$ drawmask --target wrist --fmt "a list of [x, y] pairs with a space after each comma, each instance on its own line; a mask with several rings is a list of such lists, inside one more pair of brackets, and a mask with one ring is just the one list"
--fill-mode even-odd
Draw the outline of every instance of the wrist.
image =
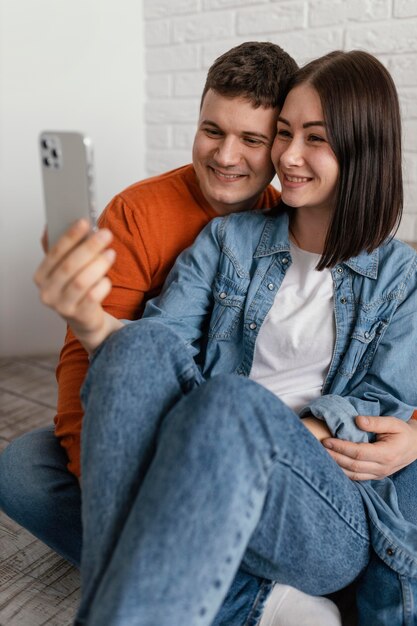
[[123, 323], [118, 319], [106, 312], [104, 312], [100, 326], [96, 329], [77, 333], [77, 329], [73, 328], [74, 332], [77, 336], [80, 342], [88, 353], [90, 354], [94, 351], [114, 332], [122, 327]]

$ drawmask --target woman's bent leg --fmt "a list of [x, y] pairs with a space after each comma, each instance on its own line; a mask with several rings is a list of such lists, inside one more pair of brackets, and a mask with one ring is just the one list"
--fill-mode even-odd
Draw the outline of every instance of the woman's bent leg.
[[162, 420], [179, 399], [197, 384], [201, 376], [181, 340], [164, 326], [152, 320], [143, 320], [124, 328], [108, 339], [95, 355], [82, 390], [82, 398], [85, 409], [82, 444], [82, 486], [83, 550], [81, 571], [83, 595], [80, 616], [89, 604], [118, 542], [126, 522], [131, 516], [131, 509], [155, 453], [156, 436]]
[[83, 593], [78, 623], [139, 626], [182, 626], [187, 623], [204, 626], [211, 624], [227, 593], [242, 560], [251, 573], [292, 584], [310, 593], [322, 594], [344, 586], [361, 572], [369, 556], [367, 524], [360, 494], [294, 414], [274, 396], [254, 382], [234, 376], [217, 377], [186, 394], [175, 379], [180, 369], [184, 380], [196, 382], [180, 347], [164, 329], [157, 346], [157, 336], [143, 344], [143, 357], [131, 358], [128, 353], [139, 353], [139, 339], [134, 350], [126, 350], [134, 339], [134, 332], [109, 342], [94, 364], [86, 390], [87, 411], [83, 445], [83, 474], [86, 485], [84, 518]]
[[78, 480], [67, 469], [68, 460], [65, 451], [60, 445], [52, 426], [32, 431], [14, 440], [0, 455], [0, 506], [10, 517], [79, 568], [80, 564], [82, 539], [81, 520], [81, 495]]

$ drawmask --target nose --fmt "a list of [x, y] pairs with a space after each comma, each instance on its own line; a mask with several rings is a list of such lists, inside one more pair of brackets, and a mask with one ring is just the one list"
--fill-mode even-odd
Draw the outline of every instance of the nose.
[[229, 167], [234, 166], [239, 164], [241, 159], [240, 144], [239, 140], [234, 137], [225, 137], [218, 146], [215, 155], [215, 159], [218, 165], [224, 167]]
[[[278, 160], [281, 165], [285, 167], [296, 167], [302, 165], [304, 161], [304, 157], [303, 146], [302, 142], [298, 140], [293, 138], [290, 142], [283, 145], [280, 151], [278, 147]], [[276, 161], [274, 165], [279, 165]]]

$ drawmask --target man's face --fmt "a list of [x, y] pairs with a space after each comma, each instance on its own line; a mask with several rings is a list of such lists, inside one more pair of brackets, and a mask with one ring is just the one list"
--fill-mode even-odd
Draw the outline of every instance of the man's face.
[[240, 97], [225, 97], [210, 89], [205, 96], [201, 110], [193, 147], [193, 163], [202, 193], [213, 208], [221, 215], [253, 208], [262, 192], [272, 179], [275, 173], [270, 156], [272, 144], [275, 139], [278, 110], [274, 108], [255, 107], [247, 100]]

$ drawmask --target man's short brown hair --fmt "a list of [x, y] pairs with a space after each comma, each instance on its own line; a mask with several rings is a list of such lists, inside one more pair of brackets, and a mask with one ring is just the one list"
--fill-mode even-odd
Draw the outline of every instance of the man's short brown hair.
[[230, 97], [243, 97], [252, 103], [255, 108], [262, 106], [268, 108], [277, 107], [280, 99], [280, 93], [285, 90], [288, 82], [298, 68], [296, 61], [279, 46], [269, 42], [245, 42], [226, 52], [216, 59], [209, 69], [201, 100], [201, 106], [208, 90], [213, 90], [223, 96]]

